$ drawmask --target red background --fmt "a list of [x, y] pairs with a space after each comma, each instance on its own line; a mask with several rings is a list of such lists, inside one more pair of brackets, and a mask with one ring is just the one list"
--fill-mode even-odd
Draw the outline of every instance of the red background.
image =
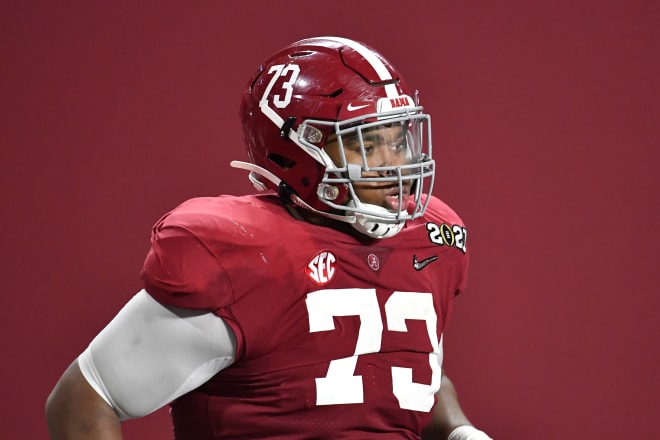
[[[245, 173], [228, 168], [231, 159], [244, 159], [237, 113], [239, 98], [246, 80], [261, 60], [285, 44], [304, 37], [328, 34], [350, 37], [375, 45], [402, 70], [409, 84], [421, 90], [422, 103], [433, 116], [435, 156], [440, 166], [436, 194], [454, 206], [467, 221], [473, 258], [468, 292], [459, 299], [446, 341], [446, 369], [455, 382], [469, 417], [497, 439], [652, 439], [660, 407], [660, 330], [658, 161], [660, 3], [653, 1], [360, 1], [221, 2], [217, 1], [3, 1], [0, 5], [0, 131], [2, 318], [1, 407], [0, 439], [44, 439], [43, 402], [60, 373], [140, 286], [138, 271], [148, 246], [150, 227], [161, 214], [191, 196], [250, 192]], [[166, 410], [125, 425], [127, 439], [170, 438]]]

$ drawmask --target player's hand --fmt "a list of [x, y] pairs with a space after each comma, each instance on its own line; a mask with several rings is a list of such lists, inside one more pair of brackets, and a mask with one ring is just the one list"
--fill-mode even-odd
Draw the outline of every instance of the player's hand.
[[450, 434], [447, 440], [494, 440], [484, 432], [477, 429], [472, 426], [464, 425], [454, 429]]

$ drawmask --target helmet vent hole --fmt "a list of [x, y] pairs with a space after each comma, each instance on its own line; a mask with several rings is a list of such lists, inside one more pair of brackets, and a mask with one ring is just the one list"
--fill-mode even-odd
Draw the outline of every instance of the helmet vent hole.
[[296, 52], [289, 55], [290, 58], [296, 58], [308, 56], [314, 53], [313, 51], [299, 51], [301, 52]]
[[326, 95], [321, 95], [327, 97], [334, 98], [343, 93], [343, 89], [340, 88], [331, 93]]
[[296, 165], [296, 161], [278, 154], [271, 153], [268, 155], [268, 159], [276, 164], [284, 170], [288, 170], [292, 168]]

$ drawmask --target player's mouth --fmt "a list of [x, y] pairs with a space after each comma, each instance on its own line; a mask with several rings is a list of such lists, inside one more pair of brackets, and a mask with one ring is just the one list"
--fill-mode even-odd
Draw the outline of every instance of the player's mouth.
[[410, 196], [408, 187], [404, 186], [402, 194], [399, 191], [398, 186], [386, 192], [384, 199], [386, 209], [396, 212], [400, 211], [404, 213], [407, 209]]

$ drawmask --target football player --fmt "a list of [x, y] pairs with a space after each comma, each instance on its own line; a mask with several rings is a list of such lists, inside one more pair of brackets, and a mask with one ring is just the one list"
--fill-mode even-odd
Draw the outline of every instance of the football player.
[[443, 338], [455, 296], [465, 288], [468, 258], [464, 223], [450, 207], [431, 194], [436, 165], [432, 157], [430, 119], [399, 73], [383, 56], [365, 44], [336, 36], [298, 40], [264, 61], [246, 86], [240, 113], [249, 162], [231, 162], [234, 167], [245, 169], [259, 193], [240, 197], [225, 196], [190, 199], [163, 216], [153, 227], [150, 248], [141, 272], [144, 286], [66, 370], [47, 401], [48, 428], [53, 439], [121, 439], [121, 420], [143, 416], [170, 403], [176, 440], [231, 439], [420, 439], [423, 433], [451, 440], [487, 440], [489, 436], [472, 426], [461, 409], [453, 386], [442, 370]]

